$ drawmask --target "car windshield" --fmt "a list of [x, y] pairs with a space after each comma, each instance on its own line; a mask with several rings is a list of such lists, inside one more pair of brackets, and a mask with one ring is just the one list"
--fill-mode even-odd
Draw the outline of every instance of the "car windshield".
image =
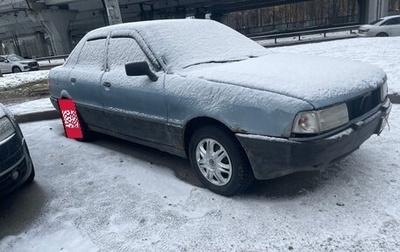
[[168, 71], [172, 72], [192, 66], [207, 63], [221, 63], [239, 61], [254, 57], [265, 55], [267, 51], [264, 47], [222, 24], [213, 21], [203, 20], [184, 20], [179, 22], [173, 21], [155, 21], [150, 25], [142, 26], [137, 29], [150, 48], [166, 65]]
[[8, 58], [8, 60], [13, 61], [17, 61], [26, 60], [22, 57], [17, 55], [10, 55]]
[[382, 21], [383, 21], [383, 19], [380, 19], [376, 20], [370, 23], [370, 25], [374, 25]]

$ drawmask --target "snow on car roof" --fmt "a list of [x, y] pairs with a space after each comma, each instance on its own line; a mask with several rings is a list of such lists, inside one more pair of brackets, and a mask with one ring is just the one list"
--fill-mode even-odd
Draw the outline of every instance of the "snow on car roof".
[[228, 27], [215, 21], [208, 20], [179, 19], [181, 20], [161, 20], [129, 23], [110, 26], [97, 29], [88, 34], [88, 37], [101, 36], [105, 36], [109, 31], [133, 29], [137, 31], [144, 39], [149, 47], [160, 61], [166, 65], [168, 71], [172, 72], [175, 70], [184, 68], [191, 65], [209, 62], [220, 62], [241, 60], [246, 59], [252, 56], [260, 56], [269, 53], [262, 46]]

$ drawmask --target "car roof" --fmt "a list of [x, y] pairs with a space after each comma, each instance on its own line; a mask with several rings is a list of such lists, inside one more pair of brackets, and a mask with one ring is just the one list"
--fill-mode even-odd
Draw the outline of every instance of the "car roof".
[[98, 28], [91, 31], [85, 36], [88, 40], [100, 37], [106, 36], [110, 31], [123, 30], [129, 30], [131, 29], [140, 31], [157, 27], [161, 28], [165, 25], [190, 25], [195, 22], [216, 22], [211, 20], [195, 19], [170, 19], [166, 20], [155, 20], [145, 21], [131, 22], [119, 24], [112, 25]]
[[400, 17], [400, 15], [390, 15], [392, 16], [387, 16], [382, 18], [382, 19], [387, 20], [387, 19], [396, 18]]

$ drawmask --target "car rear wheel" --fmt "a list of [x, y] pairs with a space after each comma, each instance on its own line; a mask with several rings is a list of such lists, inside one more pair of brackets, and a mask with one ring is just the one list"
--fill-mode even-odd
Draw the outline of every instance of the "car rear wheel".
[[79, 122], [82, 133], [82, 138], [76, 140], [86, 142], [92, 141], [94, 138], [94, 132], [91, 131], [88, 126], [86, 122], [83, 120], [78, 111], [77, 111]]
[[382, 32], [380, 33], [379, 33], [375, 36], [378, 37], [386, 37], [390, 36], [386, 33]]
[[21, 72], [21, 69], [18, 67], [13, 67], [12, 70], [13, 73], [16, 73]]
[[229, 131], [217, 126], [207, 126], [199, 129], [192, 135], [189, 145], [189, 158], [192, 166], [195, 170], [199, 179], [206, 188], [218, 194], [225, 196], [231, 196], [247, 189], [255, 179], [251, 169], [250, 164], [244, 151], [240, 144]]

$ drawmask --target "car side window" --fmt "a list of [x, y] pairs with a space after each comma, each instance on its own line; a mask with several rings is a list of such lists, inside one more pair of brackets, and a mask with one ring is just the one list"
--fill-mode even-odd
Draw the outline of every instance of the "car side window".
[[393, 18], [391, 19], [390, 19], [383, 23], [382, 25], [390, 26], [391, 25], [396, 25], [400, 24], [400, 18]]
[[400, 23], [400, 18], [396, 18], [392, 19], [392, 25], [399, 25]]
[[95, 39], [97, 40], [93, 40], [87, 41], [81, 50], [79, 56], [77, 63], [80, 67], [86, 67], [91, 70], [98, 70], [103, 71], [104, 69], [104, 55], [106, 55], [106, 39]]
[[124, 70], [125, 63], [139, 62], [146, 61], [149, 65], [152, 70], [154, 70], [147, 57], [140, 47], [138, 43], [133, 38], [129, 37], [118, 37], [114, 38], [111, 38], [109, 42], [108, 55], [108, 68], [111, 70]]

